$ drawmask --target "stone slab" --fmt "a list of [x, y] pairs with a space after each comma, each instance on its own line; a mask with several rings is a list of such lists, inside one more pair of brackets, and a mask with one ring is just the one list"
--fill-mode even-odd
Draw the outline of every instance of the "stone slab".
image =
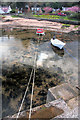
[[73, 87], [69, 84], [67, 83], [65, 83], [60, 85], [59, 85], [55, 87], [49, 89], [48, 91], [47, 98], [47, 102], [50, 102], [52, 99], [52, 101], [56, 99], [62, 98], [64, 101], [68, 101], [73, 98], [77, 96], [77, 94], [75, 90], [71, 88]]
[[[64, 111], [63, 112], [62, 114], [68, 114], [66, 113], [70, 112], [71, 109], [67, 106], [66, 102], [62, 99], [58, 99], [58, 100], [53, 101], [43, 105], [33, 108], [32, 111], [36, 111], [34, 112], [41, 110], [42, 107], [46, 107], [47, 108], [51, 107], [55, 107], [60, 109]], [[26, 118], [27, 111], [30, 111], [28, 110], [21, 112], [19, 118], [23, 118], [21, 117]], [[4, 120], [14, 120], [12, 119], [16, 118], [17, 114], [16, 114], [12, 116], [9, 116], [3, 119]], [[54, 111], [54, 115], [56, 112], [57, 116], [56, 114], [57, 117], [59, 115], [58, 111], [55, 111], [56, 109]], [[52, 118], [51, 117], [51, 119], [52, 119]], [[26, 120], [26, 119], [25, 118], [25, 120]]]
[[[71, 120], [72, 117], [72, 120], [80, 120], [79, 116], [78, 115], [78, 107], [75, 108], [66, 114], [66, 113], [63, 114], [56, 117], [50, 120], [56, 120], [54, 119], [59, 120], [56, 118], [61, 118], [59, 119], [63, 118], [66, 118], [66, 119], [67, 120], [68, 117], [68, 120], [70, 119]], [[65, 120], [65, 119], [64, 119], [64, 120]]]
[[67, 104], [71, 109], [75, 109], [74, 108], [79, 106], [80, 100], [80, 96], [77, 96], [77, 97], [70, 99], [67, 103]]

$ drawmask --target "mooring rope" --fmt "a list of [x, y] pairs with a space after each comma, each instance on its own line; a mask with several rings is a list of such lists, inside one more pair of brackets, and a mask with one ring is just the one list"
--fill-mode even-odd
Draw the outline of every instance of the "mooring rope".
[[32, 89], [31, 98], [30, 110], [29, 115], [29, 120], [31, 119], [32, 106], [33, 95], [34, 93], [33, 94], [34, 90], [34, 87], [35, 75], [36, 63], [36, 58], [37, 54], [35, 54], [34, 66], [34, 70], [33, 79]]
[[29, 116], [29, 120], [31, 119], [32, 107], [33, 94], [34, 90], [34, 85], [35, 75], [35, 71], [34, 69], [34, 73], [33, 82], [32, 88], [31, 99], [30, 109]]
[[[34, 68], [32, 70], [28, 84], [23, 98], [19, 109], [19, 112], [18, 112], [16, 120], [18, 119], [23, 105], [23, 103], [25, 99], [28, 89], [29, 85], [31, 81], [32, 75], [33, 74], [33, 80], [32, 89], [31, 98], [30, 109], [29, 116], [29, 120], [31, 119], [32, 105], [33, 96], [34, 88], [35, 77], [36, 63], [38, 52], [38, 50], [35, 52], [34, 66]], [[39, 39], [38, 42], [39, 44]], [[33, 72], [34, 70], [34, 75]], [[38, 48], [38, 44], [37, 47]], [[35, 47], [35, 49], [36, 49], [36, 48]]]
[[68, 55], [74, 59], [78, 62], [78, 59], [71, 54], [70, 54], [66, 48], [64, 48], [64, 49]]
[[[30, 109], [29, 116], [29, 120], [31, 119], [32, 107], [32, 103], [34, 91], [34, 87], [35, 77], [36, 66], [37, 64], [36, 63], [38, 55], [38, 48], [39, 40], [38, 38], [37, 51], [35, 53], [34, 65], [34, 69], [33, 82], [32, 87], [31, 100]], [[40, 36], [39, 37], [40, 39]]]
[[[35, 76], [36, 65], [38, 65], [36, 63], [38, 55], [38, 48], [39, 40], [38, 38], [37, 51], [35, 51], [35, 55], [34, 64], [34, 69], [33, 82], [32, 87], [31, 100], [30, 109], [29, 116], [29, 120], [31, 119], [32, 106], [33, 95], [34, 93], [34, 88]], [[40, 39], [40, 36], [39, 37]], [[35, 47], [35, 49], [36, 49], [36, 48]]]
[[25, 93], [20, 106], [19, 111], [17, 115], [16, 120], [17, 120], [20, 114], [23, 104], [24, 101], [27, 93], [30, 82], [32, 77], [33, 71], [33, 69], [32, 69], [29, 80]]

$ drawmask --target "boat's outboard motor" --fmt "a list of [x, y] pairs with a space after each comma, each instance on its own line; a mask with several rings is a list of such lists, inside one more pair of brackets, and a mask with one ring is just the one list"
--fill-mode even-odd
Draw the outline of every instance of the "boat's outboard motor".
[[54, 34], [53, 39], [54, 40], [56, 38]]

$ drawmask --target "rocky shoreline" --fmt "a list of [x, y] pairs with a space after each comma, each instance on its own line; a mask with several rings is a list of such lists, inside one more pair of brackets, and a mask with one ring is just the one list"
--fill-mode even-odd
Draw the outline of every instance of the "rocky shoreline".
[[1, 28], [5, 27], [3, 28], [9, 27], [13, 28], [18, 27], [27, 28], [31, 29], [30, 28], [34, 29], [37, 28], [43, 28], [47, 30], [58, 31], [68, 33], [72, 31], [76, 31], [79, 29], [79, 25], [78, 27], [75, 27], [75, 25], [70, 25], [67, 27], [65, 27], [67, 26], [63, 27], [64, 25], [62, 23], [55, 21], [57, 22], [51, 21], [53, 20], [47, 21], [44, 19], [39, 20], [26, 18], [20, 18], [16, 17], [18, 18], [13, 18], [10, 16], [6, 16], [6, 17], [1, 20], [3, 21], [0, 21], [0, 28]]

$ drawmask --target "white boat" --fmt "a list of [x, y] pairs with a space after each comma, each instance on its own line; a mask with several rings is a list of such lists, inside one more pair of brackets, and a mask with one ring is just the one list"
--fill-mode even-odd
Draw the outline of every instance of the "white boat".
[[57, 39], [51, 39], [51, 43], [52, 45], [57, 47], [61, 49], [63, 48], [66, 43], [63, 42]]

